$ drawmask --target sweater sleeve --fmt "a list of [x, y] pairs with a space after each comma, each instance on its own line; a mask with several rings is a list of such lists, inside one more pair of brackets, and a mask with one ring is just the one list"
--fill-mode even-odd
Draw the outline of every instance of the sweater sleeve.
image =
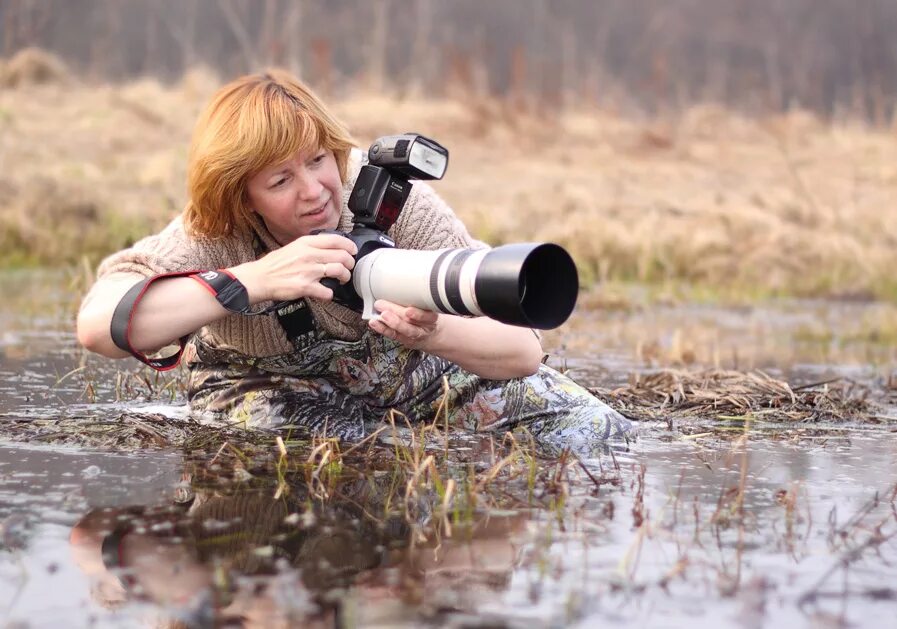
[[415, 181], [399, 219], [389, 232], [399, 248], [426, 250], [449, 248], [489, 248], [486, 244], [472, 237], [464, 224], [445, 201], [441, 198], [429, 184], [419, 181]]

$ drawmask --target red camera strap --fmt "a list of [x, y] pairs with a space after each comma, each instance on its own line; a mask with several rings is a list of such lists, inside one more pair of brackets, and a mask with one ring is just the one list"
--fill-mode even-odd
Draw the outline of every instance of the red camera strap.
[[163, 274], [144, 279], [133, 286], [122, 298], [116, 307], [111, 321], [110, 330], [112, 339], [116, 346], [157, 371], [167, 371], [177, 366], [189, 335], [182, 337], [178, 340], [180, 347], [175, 354], [162, 358], [151, 358], [133, 348], [129, 340], [131, 324], [135, 308], [152, 283], [159, 279], [197, 275], [201, 271], [186, 271]]

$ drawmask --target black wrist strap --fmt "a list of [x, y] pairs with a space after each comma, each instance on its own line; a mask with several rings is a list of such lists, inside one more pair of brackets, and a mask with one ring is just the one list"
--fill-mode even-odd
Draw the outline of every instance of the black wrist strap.
[[192, 274], [191, 278], [197, 281], [213, 294], [218, 302], [229, 311], [240, 314], [248, 314], [250, 310], [249, 296], [245, 286], [230, 272], [224, 269], [215, 271], [205, 271]]
[[151, 358], [136, 350], [132, 346], [129, 339], [132, 318], [137, 305], [149, 287], [154, 281], [165, 278], [192, 276], [200, 271], [185, 271], [154, 276], [143, 280], [134, 285], [122, 298], [116, 307], [111, 321], [110, 330], [112, 340], [118, 348], [129, 353], [138, 360], [158, 371], [167, 371], [177, 366], [189, 335], [179, 338], [179, 350], [173, 355], [161, 358]]
[[250, 305], [248, 293], [244, 285], [229, 271], [225, 269], [214, 271], [193, 272], [190, 277], [205, 287], [223, 307], [233, 313], [248, 316], [266, 315], [276, 311], [280, 317], [280, 311], [285, 307], [298, 302], [299, 300], [275, 302], [268, 306], [252, 310]]

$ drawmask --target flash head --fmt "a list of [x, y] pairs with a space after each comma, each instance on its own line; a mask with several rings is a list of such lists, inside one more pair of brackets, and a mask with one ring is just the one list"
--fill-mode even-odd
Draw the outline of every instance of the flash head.
[[371, 165], [385, 167], [409, 179], [426, 180], [442, 179], [447, 169], [448, 161], [448, 150], [438, 143], [424, 136], [414, 133], [381, 137], [374, 141], [368, 152], [368, 160]]

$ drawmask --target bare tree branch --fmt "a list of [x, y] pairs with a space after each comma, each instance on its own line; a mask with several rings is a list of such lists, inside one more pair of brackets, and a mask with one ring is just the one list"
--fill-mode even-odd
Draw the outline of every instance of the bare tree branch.
[[255, 48], [252, 43], [252, 39], [244, 23], [238, 13], [234, 4], [233, 0], [218, 0], [219, 6], [242, 52], [245, 63], [249, 72], [259, 67], [259, 62], [258, 55]]

